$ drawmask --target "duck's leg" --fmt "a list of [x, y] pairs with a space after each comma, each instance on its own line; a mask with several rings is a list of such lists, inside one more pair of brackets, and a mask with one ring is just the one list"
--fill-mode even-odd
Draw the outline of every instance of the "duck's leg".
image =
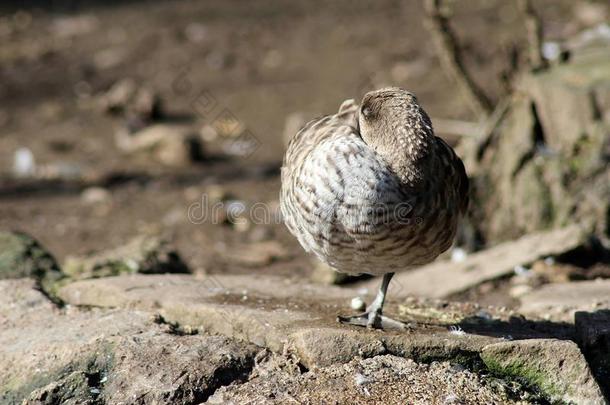
[[383, 279], [377, 294], [375, 298], [364, 313], [359, 315], [345, 317], [341, 316], [336, 317], [339, 323], [349, 324], [359, 326], [364, 326], [368, 328], [385, 329], [405, 329], [408, 327], [405, 323], [383, 316], [383, 307], [387, 293], [387, 290], [394, 273], [386, 273], [383, 277]]

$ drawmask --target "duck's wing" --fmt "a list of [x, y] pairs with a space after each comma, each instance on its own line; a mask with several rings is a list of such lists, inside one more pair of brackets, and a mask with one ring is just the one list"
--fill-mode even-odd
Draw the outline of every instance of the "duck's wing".
[[[323, 117], [309, 122], [290, 142], [282, 170], [281, 208], [285, 223], [306, 250], [324, 254], [332, 251], [336, 254], [352, 254], [359, 249], [360, 244], [366, 245], [383, 236], [379, 233], [391, 232], [392, 227], [387, 224], [397, 221], [389, 216], [398, 213], [406, 216], [410, 213], [409, 197], [405, 196], [399, 180], [381, 159], [361, 138], [357, 128], [357, 105], [352, 102], [345, 102], [336, 115]], [[350, 247], [343, 252], [335, 249], [343, 246]]]
[[441, 188], [452, 194], [446, 197], [448, 201], [457, 201], [459, 211], [463, 216], [466, 212], [469, 204], [469, 180], [463, 163], [452, 148], [440, 137], [435, 137], [437, 146], [437, 155], [441, 167], [441, 173], [445, 173], [444, 178], [444, 183]]

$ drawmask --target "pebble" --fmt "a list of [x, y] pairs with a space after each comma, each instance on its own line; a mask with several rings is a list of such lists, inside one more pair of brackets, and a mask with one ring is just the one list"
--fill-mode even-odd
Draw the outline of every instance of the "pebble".
[[457, 247], [451, 251], [451, 261], [456, 263], [463, 262], [467, 257], [467, 253], [464, 249]]
[[104, 202], [109, 200], [111, 195], [107, 189], [100, 187], [89, 187], [84, 190], [81, 194], [81, 198], [84, 203], [89, 204], [96, 204]]
[[34, 175], [36, 171], [36, 167], [35, 160], [34, 156], [30, 149], [24, 147], [19, 149], [15, 152], [14, 156], [13, 173], [18, 177], [30, 177]]
[[207, 27], [200, 23], [191, 23], [186, 26], [184, 31], [184, 35], [188, 41], [197, 44], [204, 42], [209, 36]]
[[366, 308], [366, 304], [362, 298], [360, 297], [354, 297], [351, 301], [351, 305], [350, 303], [351, 308], [357, 311], [361, 311], [365, 309]]
[[519, 298], [531, 292], [533, 288], [529, 285], [525, 284], [522, 284], [511, 287], [509, 291], [509, 295], [514, 298]]

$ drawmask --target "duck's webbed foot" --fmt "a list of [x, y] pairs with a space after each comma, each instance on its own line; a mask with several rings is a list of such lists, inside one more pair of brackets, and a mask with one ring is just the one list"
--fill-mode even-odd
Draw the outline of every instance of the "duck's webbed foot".
[[337, 321], [341, 323], [377, 329], [408, 329], [408, 325], [404, 323], [385, 316], [375, 311], [371, 311], [359, 315], [349, 316], [338, 316]]
[[388, 286], [394, 273], [388, 273], [384, 275], [382, 283], [375, 299], [363, 314], [345, 317], [343, 316], [338, 316], [337, 321], [341, 323], [378, 329], [408, 329], [410, 326], [404, 323], [382, 315], [383, 307]]

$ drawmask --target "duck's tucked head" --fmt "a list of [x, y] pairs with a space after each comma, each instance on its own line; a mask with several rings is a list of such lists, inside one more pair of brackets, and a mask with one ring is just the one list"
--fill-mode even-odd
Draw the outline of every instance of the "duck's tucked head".
[[361, 136], [366, 143], [382, 157], [397, 171], [404, 170], [406, 165], [412, 165], [427, 156], [434, 140], [434, 136], [430, 119], [418, 103], [416, 97], [411, 93], [405, 90], [393, 87], [377, 90], [365, 94], [361, 103], [359, 113], [359, 128]]

